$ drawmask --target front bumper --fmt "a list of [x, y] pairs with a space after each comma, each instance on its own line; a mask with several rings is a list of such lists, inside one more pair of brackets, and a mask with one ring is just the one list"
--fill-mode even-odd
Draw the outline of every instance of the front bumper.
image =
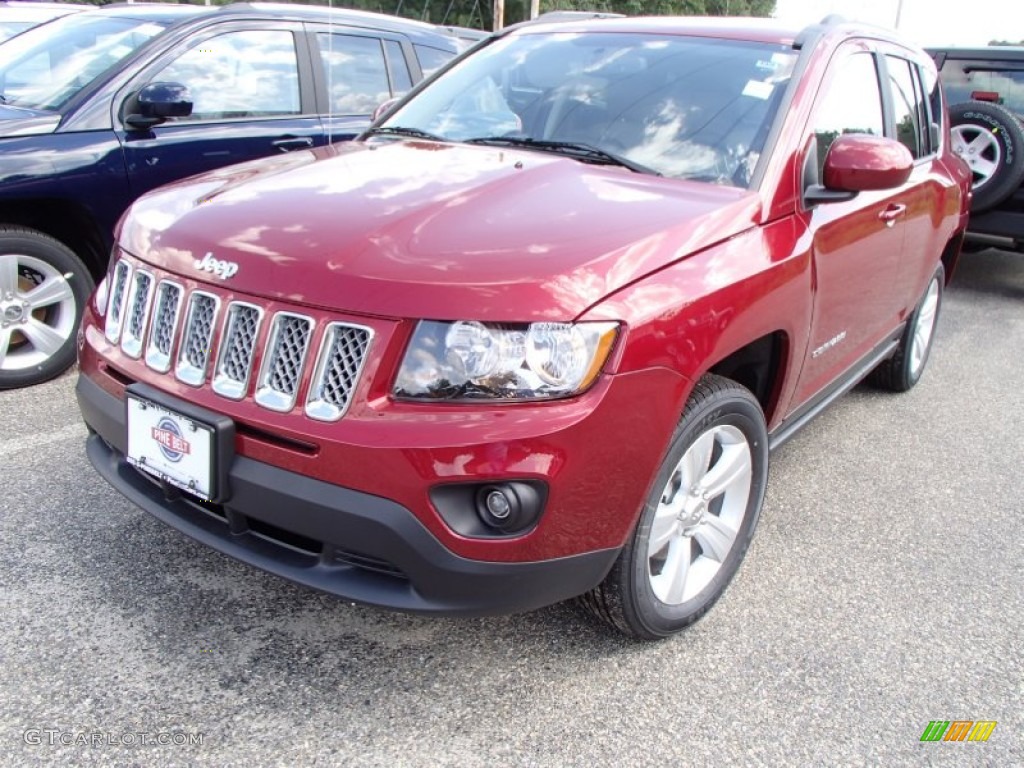
[[232, 495], [225, 505], [210, 504], [165, 486], [129, 465], [125, 458], [125, 409], [122, 401], [82, 374], [75, 390], [89, 431], [87, 454], [98, 472], [130, 501], [179, 531], [223, 553], [291, 581], [358, 602], [405, 611], [451, 615], [493, 615], [531, 610], [581, 594], [601, 582], [620, 551], [612, 548], [535, 562], [491, 562], [467, 559], [450, 551], [407, 509], [394, 501], [331, 484], [236, 454], [227, 473]]

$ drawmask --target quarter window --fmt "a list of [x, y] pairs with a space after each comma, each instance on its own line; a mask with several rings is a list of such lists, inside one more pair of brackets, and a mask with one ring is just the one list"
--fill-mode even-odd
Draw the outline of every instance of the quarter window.
[[318, 33], [317, 37], [328, 90], [329, 110], [332, 114], [351, 115], [370, 114], [381, 104], [389, 99], [391, 95], [388, 73], [381, 42], [378, 38], [332, 33]]
[[153, 77], [151, 81], [170, 81], [182, 83], [188, 87], [194, 104], [192, 116], [186, 120], [205, 120], [292, 115], [300, 112], [299, 80], [294, 39], [290, 31], [248, 30], [222, 34], [196, 44]]
[[826, 155], [833, 142], [838, 136], [846, 134], [868, 134], [876, 136], [884, 136], [884, 122], [881, 98], [874, 56], [868, 53], [856, 53], [841, 60], [836, 66], [831, 82], [827, 84], [824, 96], [816, 112], [813, 125], [817, 146], [818, 177], [820, 181]]

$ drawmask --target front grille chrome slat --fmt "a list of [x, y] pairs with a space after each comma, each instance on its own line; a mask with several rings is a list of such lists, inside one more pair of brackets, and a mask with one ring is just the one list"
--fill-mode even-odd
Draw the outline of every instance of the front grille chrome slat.
[[233, 399], [241, 399], [247, 392], [263, 311], [257, 306], [241, 302], [232, 302], [228, 306], [221, 337], [220, 349], [214, 370], [213, 389], [220, 395]]
[[314, 324], [310, 318], [288, 312], [278, 312], [274, 317], [257, 383], [255, 402], [269, 409], [282, 412], [290, 410], [294, 405], [297, 397]]
[[180, 344], [175, 374], [178, 379], [191, 386], [200, 386], [205, 379], [210, 357], [216, 318], [219, 307], [219, 299], [214, 295], [200, 291], [193, 291], [189, 299]]
[[[221, 314], [221, 298], [210, 290], [194, 289], [122, 257], [113, 266], [104, 330], [105, 337], [128, 357], [143, 358], [146, 366], [157, 373], [172, 373], [176, 379], [196, 388], [208, 383], [217, 395], [239, 401], [249, 396], [261, 407], [284, 413], [296, 409], [300, 394], [306, 398], [302, 412], [306, 417], [324, 422], [336, 422], [348, 412], [364, 372], [375, 331], [370, 327], [328, 318], [319, 322], [311, 317], [286, 310], [271, 313], [258, 304], [239, 300], [227, 301]], [[319, 339], [315, 350], [314, 337]]]
[[158, 372], [165, 373], [171, 368], [171, 354], [184, 293], [182, 286], [167, 280], [162, 280], [157, 288], [145, 358], [147, 365]]
[[141, 270], [135, 271], [124, 309], [123, 328], [122, 332], [121, 347], [124, 352], [133, 358], [137, 358], [141, 355], [144, 336], [152, 300], [155, 281], [151, 273]]
[[106, 315], [105, 336], [111, 343], [118, 344], [122, 328], [126, 295], [129, 289], [129, 284], [132, 268], [127, 262], [120, 260], [115, 266], [112, 279]]
[[373, 336], [372, 330], [366, 327], [337, 322], [329, 325], [325, 333], [312, 379], [305, 409], [306, 416], [323, 421], [337, 421], [347, 411], [367, 357], [369, 346]]

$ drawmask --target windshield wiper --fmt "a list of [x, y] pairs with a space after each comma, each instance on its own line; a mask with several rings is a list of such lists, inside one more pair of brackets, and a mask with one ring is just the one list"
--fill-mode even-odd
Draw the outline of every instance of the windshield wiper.
[[540, 140], [531, 138], [501, 137], [496, 136], [470, 139], [464, 143], [494, 146], [510, 146], [564, 154], [586, 162], [620, 166], [635, 172], [662, 177], [663, 174], [647, 166], [635, 162], [625, 157], [585, 143], [575, 142]]
[[444, 138], [416, 128], [399, 126], [383, 126], [369, 129], [363, 136], [380, 135], [388, 135], [403, 136], [443, 142], [447, 140]]

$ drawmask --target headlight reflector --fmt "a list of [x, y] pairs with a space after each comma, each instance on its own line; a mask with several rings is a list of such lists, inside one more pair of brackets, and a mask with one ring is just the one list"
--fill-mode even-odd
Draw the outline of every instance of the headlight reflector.
[[535, 323], [527, 325], [486, 324], [475, 321], [442, 322], [420, 321], [407, 350], [393, 389], [394, 396], [400, 398], [446, 400], [540, 400], [571, 396], [580, 393], [593, 383], [611, 351], [619, 325], [611, 322], [577, 323]]

